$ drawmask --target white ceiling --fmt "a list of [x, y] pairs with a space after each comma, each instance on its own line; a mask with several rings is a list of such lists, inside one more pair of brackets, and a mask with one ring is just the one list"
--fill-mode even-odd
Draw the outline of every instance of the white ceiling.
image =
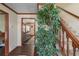
[[35, 3], [4, 3], [12, 9], [19, 13], [36, 13], [37, 11], [37, 4]]

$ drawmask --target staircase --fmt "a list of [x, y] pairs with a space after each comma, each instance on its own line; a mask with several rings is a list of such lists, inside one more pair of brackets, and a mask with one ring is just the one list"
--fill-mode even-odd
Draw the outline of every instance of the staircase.
[[79, 36], [78, 38], [75, 34], [74, 36], [75, 32], [74, 34], [73, 31], [69, 30], [72, 28], [70, 27], [68, 27], [64, 21], [63, 19], [61, 22], [60, 38], [59, 41], [59, 48], [63, 56], [79, 56], [79, 48], [78, 50], [79, 46], [79, 40], [78, 42]]

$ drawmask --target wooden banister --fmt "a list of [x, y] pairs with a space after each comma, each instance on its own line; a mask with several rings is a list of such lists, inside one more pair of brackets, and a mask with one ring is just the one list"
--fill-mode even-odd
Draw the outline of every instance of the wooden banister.
[[63, 51], [64, 49], [64, 30], [62, 28], [62, 41]]
[[[72, 47], [73, 47], [73, 55], [77, 55], [75, 54], [76, 53], [76, 48], [79, 48], [79, 41], [78, 38], [76, 37], [73, 32], [71, 32], [65, 23], [64, 20], [62, 19], [62, 21], [60, 22], [61, 23], [62, 32], [61, 32], [62, 36], [60, 35], [61, 37], [60, 37], [60, 42], [59, 42], [59, 45], [62, 52], [64, 53], [64, 55], [67, 55], [68, 56], [69, 55], [69, 40], [71, 40], [72, 43]], [[65, 52], [65, 48], [64, 48], [65, 42], [64, 41], [65, 41], [65, 38], [64, 38], [64, 32], [66, 33], [66, 39], [67, 39], [67, 42], [66, 45], [67, 45], [67, 51]], [[70, 38], [70, 39], [69, 38]]]

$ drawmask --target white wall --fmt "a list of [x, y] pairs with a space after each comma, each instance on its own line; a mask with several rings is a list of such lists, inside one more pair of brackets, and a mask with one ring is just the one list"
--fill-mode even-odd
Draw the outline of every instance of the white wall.
[[9, 13], [9, 52], [13, 50], [17, 45], [17, 16], [14, 12], [10, 10], [6, 7], [1, 4], [0, 5], [0, 10], [2, 10], [8, 13]]
[[35, 18], [36, 20], [36, 15], [18, 15], [18, 22], [17, 20], [18, 24], [18, 38], [17, 45], [20, 46], [21, 46], [21, 19], [24, 18]]

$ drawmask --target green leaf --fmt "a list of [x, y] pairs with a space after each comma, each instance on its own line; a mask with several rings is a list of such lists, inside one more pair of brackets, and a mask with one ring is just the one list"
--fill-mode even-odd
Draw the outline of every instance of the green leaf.
[[[36, 33], [36, 40], [35, 45], [37, 52], [39, 56], [51, 56], [56, 54], [57, 52], [57, 48], [55, 46], [57, 42], [58, 38], [58, 32], [60, 29], [60, 18], [58, 14], [59, 14], [59, 10], [58, 9], [55, 5], [56, 4], [46, 4], [42, 7], [43, 8], [39, 10], [37, 14], [37, 20], [36, 20], [38, 24], [38, 31]], [[46, 30], [46, 26], [45, 28], [46, 25], [48, 30]]]

